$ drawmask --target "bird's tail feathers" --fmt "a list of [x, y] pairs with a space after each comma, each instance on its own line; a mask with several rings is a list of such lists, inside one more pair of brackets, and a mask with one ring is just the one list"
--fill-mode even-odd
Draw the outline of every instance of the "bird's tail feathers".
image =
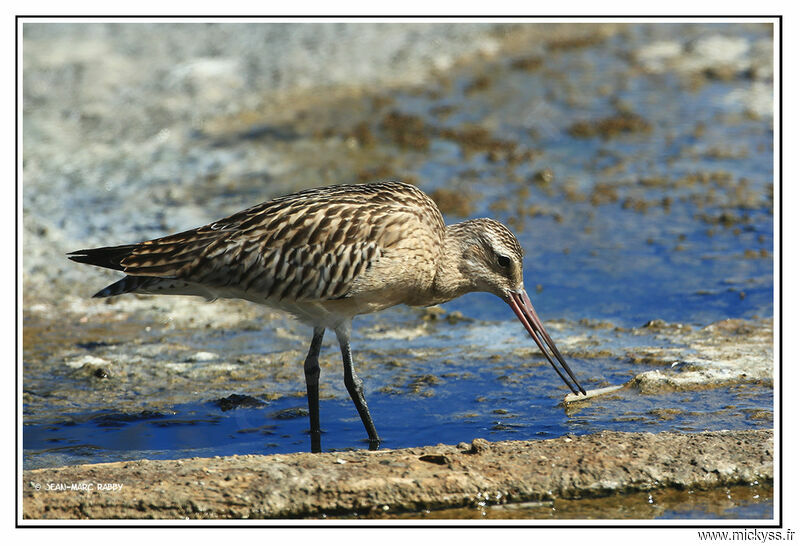
[[221, 296], [203, 285], [172, 278], [129, 275], [97, 292], [93, 297], [98, 298], [104, 298], [129, 293], [164, 295], [193, 295], [202, 297], [211, 302]]
[[74, 261], [111, 269], [120, 270], [124, 270], [121, 261], [130, 254], [138, 246], [134, 244], [126, 245], [79, 250], [68, 253], [67, 257]]
[[138, 290], [145, 287], [155, 279], [151, 277], [131, 276], [127, 276], [112, 284], [107, 286], [92, 296], [94, 298], [104, 298], [137, 291]]

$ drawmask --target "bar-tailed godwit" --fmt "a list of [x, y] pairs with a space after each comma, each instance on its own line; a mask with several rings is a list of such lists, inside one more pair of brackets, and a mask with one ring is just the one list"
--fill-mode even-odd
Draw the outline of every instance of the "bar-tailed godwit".
[[75, 251], [67, 255], [74, 261], [123, 271], [127, 276], [98, 292], [94, 297], [107, 297], [127, 293], [197, 295], [207, 298], [240, 298], [284, 310], [313, 327], [313, 336], [304, 365], [312, 438], [320, 436], [318, 358], [325, 329], [334, 330], [341, 348], [345, 385], [358, 411], [372, 446], [378, 446], [379, 438], [366, 402], [362, 382], [355, 372], [350, 347], [351, 321], [356, 315], [374, 312], [396, 305], [428, 306], [445, 302], [470, 292], [480, 291], [494, 294], [507, 302], [554, 369], [573, 392], [584, 392], [536, 313], [523, 285], [522, 248], [514, 235], [502, 224], [492, 219], [474, 219], [446, 226], [437, 205], [418, 188], [398, 181], [358, 185], [342, 185], [307, 190], [268, 201], [199, 228], [140, 243]]

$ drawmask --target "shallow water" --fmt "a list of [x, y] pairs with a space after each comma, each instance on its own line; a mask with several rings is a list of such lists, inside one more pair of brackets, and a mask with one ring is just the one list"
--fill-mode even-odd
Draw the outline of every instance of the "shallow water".
[[[772, 316], [773, 280], [773, 220], [771, 206], [773, 167], [771, 118], [753, 119], [741, 115], [740, 107], [726, 98], [748, 84], [742, 81], [708, 81], [698, 90], [688, 89], [685, 81], [673, 73], [628, 75], [629, 65], [619, 58], [621, 51], [633, 51], [654, 39], [643, 37], [644, 27], [634, 27], [623, 45], [617, 36], [603, 46], [549, 56], [545, 62], [546, 74], [511, 71], [494, 80], [487, 97], [469, 94], [457, 112], [447, 121], [455, 126], [476, 111], [485, 112], [484, 122], [496, 127], [494, 133], [541, 153], [534, 162], [524, 162], [512, 170], [496, 168], [477, 157], [466, 167], [477, 169], [483, 178], [472, 216], [490, 216], [524, 226], [515, 230], [527, 253], [525, 276], [528, 287], [542, 285], [534, 300], [546, 318], [609, 319], [622, 326], [636, 326], [656, 317], [672, 322], [703, 324], [730, 317]], [[650, 124], [649, 131], [607, 138], [574, 138], [568, 129], [576, 121], [612, 117], [619, 108], [638, 114]], [[458, 163], [457, 149], [432, 145], [436, 152], [419, 171], [437, 170], [438, 177], [421, 176], [421, 188], [431, 191], [463, 170], [457, 167], [448, 172], [437, 165]], [[497, 320], [506, 316], [504, 306], [487, 295], [475, 295], [446, 305], [466, 312], [477, 306]], [[537, 183], [530, 178], [543, 167], [552, 170], [552, 183]], [[754, 40], [764, 37], [728, 28], [732, 36]], [[593, 91], [608, 85], [616, 90], [610, 97], [597, 97]], [[475, 185], [456, 182], [457, 187], [470, 191]], [[536, 216], [517, 214], [534, 206]], [[522, 182], [509, 185], [508, 178], [517, 176]], [[546, 100], [539, 94], [547, 94], [564, 99]]]
[[[386, 322], [369, 316], [354, 336], [358, 372], [365, 382], [370, 407], [385, 448], [456, 443], [482, 437], [493, 441], [553, 437], [610, 430], [694, 432], [772, 427], [772, 383], [744, 364], [730, 359], [725, 365], [751, 377], [731, 382], [727, 375], [699, 383], [658, 383], [646, 388], [633, 384], [607, 396], [566, 406], [561, 402], [566, 389], [516, 323], [436, 321], [402, 339], [386, 338], [421, 321], [414, 312], [397, 310]], [[29, 384], [41, 398], [31, 398], [26, 410], [24, 465], [29, 468], [124, 459], [282, 453], [311, 449], [300, 352], [257, 355], [271, 335], [267, 330], [193, 336], [178, 328], [155, 342], [139, 337], [92, 349], [108, 377], [99, 377], [88, 364], [61, 376], [59, 389], [85, 401], [74, 409], [57, 408], [42, 390], [52, 378], [32, 378]], [[718, 336], [694, 331], [670, 337], [661, 330], [595, 328], [579, 323], [563, 322], [550, 325], [567, 358], [587, 389], [623, 384], [652, 370], [662, 370], [679, 380], [706, 358], [697, 348]], [[328, 338], [323, 346], [321, 385], [322, 449], [341, 450], [368, 447], [363, 427], [341, 381], [336, 342]], [[178, 372], [187, 382], [145, 391], [165, 366]], [[164, 360], [123, 363], [129, 350], [152, 345]], [[232, 394], [251, 397], [260, 407], [238, 406], [223, 410], [219, 405]], [[670, 366], [670, 346], [682, 356], [679, 364]], [[302, 345], [300, 340], [272, 343], [271, 348]], [[224, 372], [208, 371], [214, 365]]]
[[772, 519], [772, 508], [773, 490], [770, 486], [755, 485], [713, 489], [709, 491], [676, 491], [672, 490], [624, 495], [595, 499], [566, 500], [500, 505], [481, 505], [469, 508], [429, 511], [409, 517], [424, 519], [505, 519], [512, 520], [535, 519], [539, 520], [558, 519], [581, 520], [612, 519], [650, 519], [693, 520], [734, 519]]
[[[454, 190], [465, 210], [442, 205], [448, 221], [491, 215], [512, 227], [526, 251], [525, 281], [534, 304], [586, 389], [621, 384], [651, 369], [680, 372], [709, 363], [694, 360], [680, 329], [669, 336], [636, 329], [653, 318], [688, 325], [689, 331], [723, 320], [773, 317], [772, 118], [741, 99], [765, 78], [753, 75], [757, 45], [771, 38], [767, 27], [724, 25], [630, 25], [626, 31], [582, 48], [532, 46], [532, 50], [469, 64], [418, 89], [384, 91], [392, 110], [422, 122], [427, 143], [411, 150], [392, 142], [381, 125], [387, 111], [366, 123], [379, 142], [353, 159], [341, 151], [341, 162], [370, 165], [392, 155], [394, 172], [406, 173], [425, 191]], [[54, 319], [34, 314], [25, 323], [24, 468], [133, 459], [291, 452], [310, 448], [301, 363], [310, 330], [286, 320], [260, 321], [254, 313], [222, 329], [177, 321], [147, 324], [157, 313], [112, 304], [137, 320], [133, 323], [87, 315], [87, 322], [56, 331]], [[649, 392], [632, 387], [579, 406], [559, 406], [565, 390], [505, 305], [492, 295], [472, 294], [446, 304], [436, 320], [405, 308], [355, 320], [353, 347], [358, 372], [365, 381], [369, 405], [386, 448], [462, 442], [478, 437], [494, 440], [545, 438], [607, 430], [686, 432], [773, 427], [772, 350], [740, 382], [712, 374], [698, 386]], [[260, 201], [264, 183], [257, 175], [241, 177], [235, 190], [208, 182], [208, 195], [156, 200], [173, 204], [175, 215], [166, 219], [136, 203], [123, 204], [136, 188], [110, 192], [86, 187], [68, 195], [71, 210], [116, 199], [137, 237], [159, 236], [176, 218], [200, 224], [231, 205], [232, 195]], [[322, 449], [336, 450], [366, 447], [363, 428], [344, 389], [332, 333], [323, 348]], [[301, 123], [296, 133], [266, 131], [231, 144], [237, 155], [206, 133], [186, 137], [208, 165], [234, 162], [261, 148], [308, 139]], [[701, 56], [697, 43], [715, 35], [749, 47], [731, 73]], [[97, 232], [120, 230], [119, 210], [104, 204], [90, 220], [67, 223], [70, 240], [97, 240]], [[465, 124], [477, 125], [512, 146], [492, 151], [492, 143], [461, 142], [446, 131], [464, 130]], [[678, 43], [682, 51], [661, 68], [644, 69], [646, 48], [660, 42]], [[235, 393], [262, 399], [264, 407], [221, 410], [213, 402]], [[87, 374], [79, 359], [88, 355], [99, 358], [109, 373]], [[516, 59], [540, 58], [532, 69], [514, 68]], [[351, 128], [329, 112], [333, 134]], [[709, 64], [701, 70], [685, 68], [699, 59]], [[81, 295], [100, 288], [83, 281]], [[732, 513], [756, 518], [746, 506]], [[703, 517], [665, 512], [659, 517]], [[312, 138], [305, 146], [329, 146]], [[652, 348], [667, 351], [644, 359]], [[210, 351], [209, 361], [191, 356]], [[198, 300], [181, 308], [207, 305]]]

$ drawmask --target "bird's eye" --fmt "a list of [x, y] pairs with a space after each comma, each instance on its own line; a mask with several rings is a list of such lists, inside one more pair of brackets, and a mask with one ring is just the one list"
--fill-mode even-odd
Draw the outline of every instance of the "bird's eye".
[[510, 266], [510, 258], [507, 256], [502, 255], [498, 255], [497, 258], [498, 263], [501, 267], [505, 268]]

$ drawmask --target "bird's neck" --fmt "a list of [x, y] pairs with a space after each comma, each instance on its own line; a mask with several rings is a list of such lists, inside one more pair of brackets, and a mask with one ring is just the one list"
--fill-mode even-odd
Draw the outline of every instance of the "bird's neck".
[[462, 223], [446, 226], [442, 250], [437, 261], [437, 268], [430, 293], [432, 304], [442, 303], [476, 290], [473, 279], [466, 275], [463, 266], [465, 250], [465, 241], [462, 235]]

